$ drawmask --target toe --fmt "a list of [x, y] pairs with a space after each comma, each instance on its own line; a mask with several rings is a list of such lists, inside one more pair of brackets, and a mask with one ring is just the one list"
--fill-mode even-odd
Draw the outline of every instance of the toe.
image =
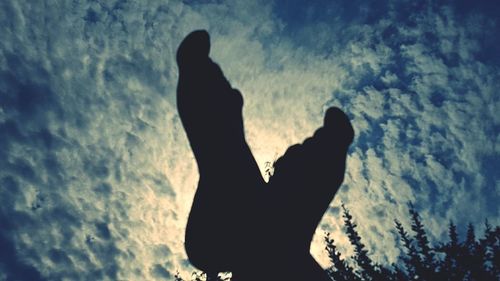
[[210, 38], [208, 32], [204, 30], [197, 30], [192, 32], [183, 40], [178, 49], [177, 54], [177, 62], [179, 67], [183, 67], [191, 65], [204, 59], [208, 59], [210, 48]]
[[330, 107], [327, 111], [325, 115], [324, 122], [324, 128], [330, 133], [335, 136], [336, 139], [348, 145], [353, 141], [354, 135], [354, 130], [348, 117], [342, 110], [336, 107]]

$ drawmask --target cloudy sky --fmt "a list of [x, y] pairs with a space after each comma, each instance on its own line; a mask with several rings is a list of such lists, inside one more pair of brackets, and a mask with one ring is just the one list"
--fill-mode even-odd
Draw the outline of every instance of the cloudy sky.
[[0, 280], [171, 280], [178, 270], [186, 278], [194, 270], [187, 261], [183, 246], [184, 228], [198, 178], [196, 166], [176, 110], [175, 90], [177, 77], [175, 51], [182, 38], [192, 30], [203, 28], [211, 33], [213, 58], [221, 65], [233, 86], [241, 90], [245, 100], [244, 113], [247, 139], [261, 168], [284, 152], [287, 147], [306, 138], [320, 125], [326, 107], [339, 106], [350, 116], [357, 135], [348, 155], [346, 179], [317, 231], [311, 251], [324, 266], [327, 261], [321, 240], [324, 232], [329, 230], [345, 255], [352, 252], [342, 228], [340, 204], [343, 200], [351, 211], [374, 261], [393, 262], [397, 256], [393, 219], [398, 218], [407, 226], [407, 202], [412, 200], [423, 217], [432, 240], [444, 237], [449, 219], [461, 223], [472, 221], [479, 226], [486, 217], [494, 224], [500, 224], [500, 100], [499, 5], [491, 1], [309, 1], [301, 0], [167, 1], [32, 1], [6, 0], [0, 2], [0, 176]]

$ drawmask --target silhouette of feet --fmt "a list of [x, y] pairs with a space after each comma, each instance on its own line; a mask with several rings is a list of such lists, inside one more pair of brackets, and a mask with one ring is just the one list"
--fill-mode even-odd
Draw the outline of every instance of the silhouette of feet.
[[246, 243], [241, 242], [242, 237], [258, 237], [260, 228], [255, 227], [260, 216], [255, 213], [255, 202], [262, 197], [259, 193], [263, 191], [264, 181], [244, 137], [242, 110], [243, 101], [240, 93], [231, 87], [219, 67], [209, 58], [210, 44], [208, 33], [204, 31], [195, 31], [188, 35], [181, 44], [177, 53], [177, 60], [179, 68], [179, 80], [177, 90], [177, 103], [179, 114], [197, 162], [200, 176], [198, 186], [189, 217], [186, 231], [185, 242], [186, 251], [192, 263], [197, 267], [207, 272], [226, 271], [239, 267], [247, 257], [241, 254], [255, 251], [254, 239], [249, 239]]
[[344, 177], [346, 156], [348, 148], [354, 137], [354, 131], [347, 116], [340, 109], [333, 107], [328, 109], [325, 115], [323, 127], [319, 128], [312, 137], [308, 138], [301, 144], [297, 144], [288, 148], [284, 155], [275, 162], [274, 174], [269, 181], [270, 196], [273, 202], [280, 202], [274, 207], [274, 211], [280, 219], [282, 229], [290, 233], [287, 237], [287, 249], [291, 244], [296, 250], [302, 242], [301, 248], [305, 251], [309, 252], [309, 244], [315, 231], [316, 227], [340, 186]]
[[207, 31], [195, 31], [187, 36], [178, 48], [179, 81], [177, 91], [177, 102], [179, 114], [197, 162], [200, 178], [188, 221], [185, 244], [187, 254], [193, 265], [207, 272], [233, 271], [234, 280], [329, 280], [325, 273], [309, 254], [309, 247], [316, 227], [343, 180], [347, 150], [354, 137], [354, 131], [346, 115], [339, 108], [329, 108], [326, 113], [323, 126], [301, 144], [291, 146], [275, 164], [274, 174], [267, 185], [263, 180], [257, 165], [244, 137], [242, 113], [243, 100], [240, 93], [231, 87], [218, 65], [209, 58], [210, 43]]

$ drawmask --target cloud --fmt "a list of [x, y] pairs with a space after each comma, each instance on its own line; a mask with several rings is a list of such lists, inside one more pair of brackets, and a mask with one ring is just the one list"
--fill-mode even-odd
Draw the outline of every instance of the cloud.
[[376, 260], [390, 262], [398, 255], [392, 232], [394, 218], [407, 218], [406, 202], [411, 199], [421, 211], [433, 238], [443, 235], [441, 224], [449, 220], [472, 221], [486, 217], [498, 225], [499, 156], [499, 100], [496, 90], [500, 87], [496, 52], [489, 51], [496, 42], [490, 38], [499, 25], [481, 5], [470, 9], [463, 6], [386, 2], [371, 4], [360, 1], [328, 1], [321, 5], [297, 1], [297, 5], [285, 6], [281, 1], [179, 2], [150, 1], [146, 4], [126, 1], [75, 3], [29, 3], [5, 0], [1, 5], [0, 30], [4, 38], [0, 46], [0, 136], [0, 224], [0, 241], [12, 258], [0, 257], [0, 270], [5, 277], [29, 280], [44, 279], [154, 280], [169, 279], [178, 270], [186, 277], [193, 268], [188, 265], [183, 247], [183, 232], [197, 180], [196, 166], [177, 114], [174, 97], [177, 75], [174, 55], [178, 44], [189, 31], [201, 28], [209, 29], [212, 39], [212, 55], [222, 67], [231, 83], [243, 93], [245, 100], [244, 115], [248, 140], [260, 166], [283, 153], [289, 145], [302, 141], [320, 126], [325, 109], [332, 104], [342, 107], [353, 121], [358, 136], [349, 154], [345, 183], [322, 222], [312, 247], [313, 254], [326, 263], [321, 236], [324, 230], [331, 231], [344, 254], [352, 253], [342, 229], [339, 211], [340, 201], [345, 201], [358, 223], [361, 234]]

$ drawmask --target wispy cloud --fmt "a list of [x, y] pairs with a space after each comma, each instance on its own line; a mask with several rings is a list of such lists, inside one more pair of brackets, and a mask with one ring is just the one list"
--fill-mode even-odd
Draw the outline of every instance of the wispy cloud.
[[321, 239], [322, 228], [332, 231], [342, 251], [351, 251], [342, 232], [338, 208], [342, 199], [349, 206], [375, 259], [392, 262], [397, 254], [391, 232], [393, 218], [406, 216], [406, 202], [411, 199], [421, 211], [434, 237], [443, 235], [441, 225], [449, 220], [470, 221], [487, 217], [494, 223], [499, 223], [499, 131], [500, 115], [498, 60], [490, 48], [496, 42], [490, 38], [499, 25], [481, 5], [467, 9], [460, 5], [441, 6], [390, 1], [374, 4], [357, 1], [324, 1], [323, 5], [299, 2], [289, 7], [278, 1], [233, 1], [225, 3], [207, 3], [203, 1], [168, 2], [163, 1], [100, 3], [31, 3], [3, 1], [0, 11], [0, 118], [0, 222], [0, 242], [16, 253], [11, 261], [0, 260], [6, 274], [32, 274], [49, 280], [63, 278], [75, 280], [100, 279], [155, 280], [170, 279], [176, 271], [190, 271], [182, 245], [184, 227], [197, 180], [197, 170], [176, 111], [174, 95], [177, 77], [174, 53], [182, 37], [194, 29], [206, 28], [212, 35], [212, 55], [221, 65], [233, 86], [241, 90], [245, 99], [244, 115], [248, 140], [261, 167], [284, 152], [288, 146], [301, 141], [320, 126], [324, 110], [331, 105], [341, 106], [352, 119], [357, 135], [349, 155], [345, 183], [322, 222], [312, 248], [314, 255], [325, 261]]

